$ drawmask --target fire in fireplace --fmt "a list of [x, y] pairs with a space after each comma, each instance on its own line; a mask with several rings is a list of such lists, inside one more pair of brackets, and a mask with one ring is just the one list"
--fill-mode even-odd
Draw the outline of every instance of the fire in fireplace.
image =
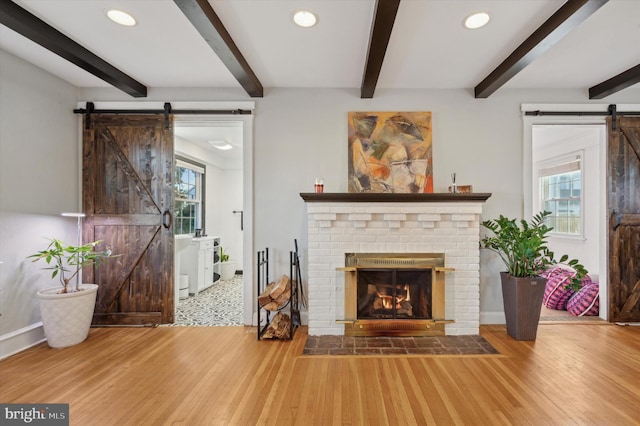
[[358, 273], [357, 286], [358, 311], [357, 318], [364, 319], [428, 319], [432, 318], [431, 301], [431, 269], [360, 269]]
[[348, 253], [345, 257], [345, 322], [345, 334], [354, 336], [395, 335], [415, 336], [426, 335], [444, 335], [444, 322], [451, 322], [444, 319], [444, 272], [452, 269], [444, 268], [444, 254], [422, 253]]

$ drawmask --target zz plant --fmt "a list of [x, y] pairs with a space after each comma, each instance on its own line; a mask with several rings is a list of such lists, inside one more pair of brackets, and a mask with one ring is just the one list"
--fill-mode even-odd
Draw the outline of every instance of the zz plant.
[[481, 224], [493, 233], [493, 236], [486, 236], [481, 240], [482, 246], [498, 254], [507, 268], [509, 274], [515, 277], [532, 277], [540, 275], [544, 270], [553, 265], [562, 264], [570, 266], [576, 273], [565, 287], [577, 290], [581, 289], [581, 280], [587, 275], [587, 271], [576, 258], [568, 261], [568, 255], [564, 255], [556, 262], [554, 251], [548, 249], [546, 239], [549, 233], [553, 228], [546, 225], [545, 220], [552, 212], [544, 211], [535, 215], [530, 222], [523, 220], [510, 219], [500, 215], [498, 219], [492, 220], [485, 220]]

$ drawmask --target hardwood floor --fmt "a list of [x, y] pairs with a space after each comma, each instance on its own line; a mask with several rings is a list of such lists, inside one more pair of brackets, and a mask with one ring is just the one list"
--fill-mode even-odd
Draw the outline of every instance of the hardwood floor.
[[443, 425], [458, 424], [481, 425], [555, 425], [578, 424], [601, 425], [640, 425], [640, 327], [622, 327], [611, 325], [540, 325], [536, 342], [517, 342], [509, 337], [502, 326], [482, 326], [480, 334], [499, 351], [501, 355], [393, 356], [302, 356], [306, 328], [299, 329], [293, 341], [256, 341], [255, 329], [231, 327], [93, 328], [86, 343], [57, 351], [42, 344], [0, 362], [0, 402], [5, 403], [69, 403], [71, 425], [254, 425], [259, 424], [298, 425]]

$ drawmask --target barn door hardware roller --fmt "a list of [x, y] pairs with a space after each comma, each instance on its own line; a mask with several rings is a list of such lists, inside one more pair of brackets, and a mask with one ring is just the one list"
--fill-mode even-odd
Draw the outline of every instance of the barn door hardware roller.
[[165, 102], [164, 105], [164, 122], [165, 130], [168, 130], [169, 128], [169, 114], [171, 114], [172, 108], [170, 103], [169, 102]]
[[93, 102], [88, 102], [86, 103], [85, 116], [85, 129], [88, 130], [90, 129], [91, 114], [94, 110], [94, 106]]
[[612, 118], [612, 130], [616, 130], [617, 107], [615, 104], [610, 104], [608, 107], [608, 111]]

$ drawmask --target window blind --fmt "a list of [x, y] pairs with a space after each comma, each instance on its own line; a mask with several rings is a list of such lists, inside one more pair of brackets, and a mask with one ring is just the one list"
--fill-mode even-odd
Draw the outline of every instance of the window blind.
[[176, 166], [189, 169], [201, 174], [204, 174], [205, 172], [204, 168], [201, 167], [185, 161], [178, 159], [176, 159]]
[[543, 178], [544, 177], [566, 173], [580, 170], [580, 164], [581, 160], [580, 156], [576, 156], [576, 159], [566, 162], [559, 164], [554, 164], [554, 165], [542, 168], [539, 171], [539, 177]]

